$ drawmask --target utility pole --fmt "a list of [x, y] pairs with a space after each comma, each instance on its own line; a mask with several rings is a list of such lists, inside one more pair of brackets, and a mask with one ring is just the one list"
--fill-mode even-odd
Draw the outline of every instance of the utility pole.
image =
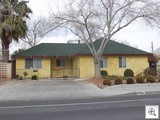
[[151, 42], [151, 51], [153, 54], [153, 42]]

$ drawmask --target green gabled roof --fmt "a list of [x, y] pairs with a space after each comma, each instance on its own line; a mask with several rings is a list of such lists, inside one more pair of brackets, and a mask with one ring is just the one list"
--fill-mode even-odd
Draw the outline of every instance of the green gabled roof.
[[[130, 46], [124, 45], [126, 44], [119, 43], [115, 41], [110, 40], [105, 49], [104, 48], [104, 53], [102, 54], [109, 55], [145, 55], [152, 54], [147, 52], [146, 52], [136, 48]], [[94, 42], [94, 43], [96, 50], [100, 47], [102, 40], [102, 38], [99, 39]], [[79, 54], [90, 54], [90, 50], [88, 49], [84, 49], [80, 51]]]
[[82, 44], [68, 44], [52, 43], [43, 43], [41, 44], [40, 44], [27, 50], [25, 50], [25, 51], [15, 55], [18, 56], [25, 56], [23, 57], [28, 56], [29, 58], [29, 56], [33, 57], [34, 56], [49, 56], [47, 57], [51, 56], [49, 57], [53, 56], [51, 57], [58, 56], [70, 56], [74, 55], [79, 51], [82, 49], [83, 49], [84, 45]]
[[[86, 44], [82, 44], [62, 43], [64, 44], [56, 43], [43, 43], [24, 51], [24, 52], [14, 55], [17, 57], [38, 57], [42, 56], [53, 57], [61, 57], [77, 55], [88, 55], [92, 53], [90, 51]], [[104, 51], [104, 54], [107, 55], [141, 55], [145, 55], [152, 54], [129, 46], [123, 44], [110, 40], [107, 46]], [[98, 49], [100, 45], [102, 40], [100, 39], [99, 39], [94, 42], [96, 49]]]

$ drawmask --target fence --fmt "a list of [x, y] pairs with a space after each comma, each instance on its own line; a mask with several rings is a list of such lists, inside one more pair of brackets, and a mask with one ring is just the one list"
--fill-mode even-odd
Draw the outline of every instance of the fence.
[[11, 78], [11, 63], [8, 63], [0, 62], [0, 80], [10, 80]]

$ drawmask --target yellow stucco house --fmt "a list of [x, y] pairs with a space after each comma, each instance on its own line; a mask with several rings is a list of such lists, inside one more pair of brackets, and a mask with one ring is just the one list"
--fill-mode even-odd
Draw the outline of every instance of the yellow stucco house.
[[[25, 77], [31, 77], [32, 75], [36, 75], [40, 78], [47, 78], [68, 77], [72, 77], [83, 78], [94, 77], [94, 68], [93, 57], [90, 52], [88, 48], [85, 44], [65, 43], [61, 44], [57, 43], [43, 43], [15, 55], [16, 65], [16, 74], [23, 77], [23, 73], [26, 72], [29, 74]], [[141, 72], [146, 68], [149, 67], [148, 58], [148, 57], [152, 55], [152, 54], [132, 47], [113, 41], [109, 41], [108, 45], [104, 51], [103, 58], [101, 62], [101, 69], [107, 71], [109, 75], [116, 75], [123, 76], [124, 74], [125, 69], [129, 68], [133, 70], [135, 75]], [[96, 41], [93, 43], [95, 44], [97, 48], [100, 44], [101, 40], [100, 39]]]

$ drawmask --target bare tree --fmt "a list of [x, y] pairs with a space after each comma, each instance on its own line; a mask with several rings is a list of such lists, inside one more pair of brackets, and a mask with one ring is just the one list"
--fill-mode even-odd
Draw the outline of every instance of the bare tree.
[[50, 19], [42, 17], [41, 17], [39, 18], [38, 18], [32, 21], [28, 21], [28, 29], [27, 34], [25, 39], [22, 39], [23, 42], [28, 43], [26, 44], [30, 46], [28, 47], [32, 47], [35, 46], [41, 42], [39, 41], [49, 33], [58, 27], [57, 25], [59, 25], [57, 22], [56, 24], [51, 22]]
[[121, 40], [120, 43], [121, 43], [128, 46], [135, 47], [133, 48], [138, 48], [138, 46], [130, 43], [130, 42], [125, 40]]
[[[139, 19], [143, 22], [148, 23], [145, 25], [155, 25], [159, 26], [158, 21], [160, 17], [160, 2], [159, 2], [155, 0], [68, 0], [63, 9], [62, 11], [58, 8], [57, 12], [52, 13], [52, 18], [57, 21], [57, 20], [62, 22], [61, 27], [63, 27], [67, 28], [73, 33], [86, 43], [92, 54], [94, 58], [95, 72], [95, 77], [100, 77], [100, 60], [103, 54], [103, 52], [110, 39], [118, 32], [130, 25], [131, 23], [135, 22]], [[97, 49], [95, 48], [94, 41], [101, 36], [103, 39], [99, 48]]]

